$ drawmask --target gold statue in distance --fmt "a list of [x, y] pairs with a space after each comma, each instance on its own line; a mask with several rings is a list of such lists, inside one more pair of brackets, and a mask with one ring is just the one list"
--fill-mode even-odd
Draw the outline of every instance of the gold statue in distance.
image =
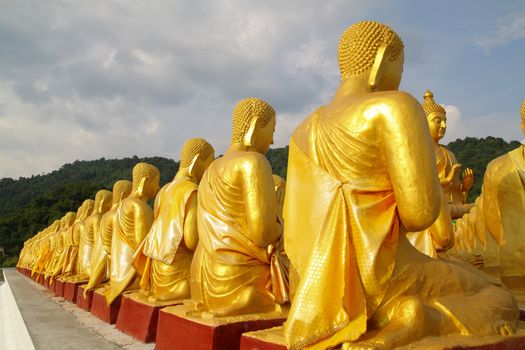
[[78, 208], [75, 222], [68, 230], [66, 236], [66, 244], [68, 251], [68, 255], [61, 275], [68, 280], [77, 274], [78, 270], [78, 254], [81, 231], [83, 230], [84, 220], [92, 213], [94, 206], [94, 202], [92, 199], [88, 199], [83, 202], [83, 204]]
[[140, 285], [142, 294], [148, 296], [149, 302], [163, 302], [190, 298], [190, 285], [189, 280], [192, 257], [198, 243], [197, 218], [197, 195], [198, 185], [205, 170], [214, 159], [214, 149], [207, 141], [201, 138], [193, 138], [186, 141], [181, 152], [179, 169], [172, 182], [165, 185], [156, 196], [154, 208], [155, 218], [150, 230], [144, 242], [142, 252], [147, 259], [146, 268], [142, 276]]
[[284, 329], [288, 349], [327, 349], [343, 344], [343, 349], [386, 349], [410, 343], [425, 336], [458, 333], [466, 335], [507, 334], [514, 332], [518, 322], [518, 310], [515, 297], [498, 282], [467, 264], [433, 259], [417, 251], [405, 237], [406, 231], [422, 231], [434, 223], [441, 209], [440, 186], [432, 143], [424, 112], [417, 100], [407, 93], [398, 91], [404, 61], [402, 40], [388, 27], [378, 22], [364, 21], [348, 27], [340, 41], [338, 55], [342, 81], [332, 101], [313, 112], [295, 131], [290, 142], [287, 184], [284, 211], [285, 250], [298, 274], [299, 281]]
[[125, 180], [119, 180], [113, 185], [112, 198], [112, 204], [110, 209], [104, 213], [100, 220], [100, 224], [98, 232], [99, 239], [95, 239], [95, 243], [92, 256], [91, 257], [91, 272], [88, 284], [84, 290], [84, 298], [87, 294], [88, 289], [99, 287], [101, 283], [106, 281], [110, 275], [110, 263], [111, 245], [114, 227], [115, 217], [119, 203], [131, 193], [132, 187], [132, 182]]
[[160, 174], [158, 169], [154, 166], [146, 163], [138, 163], [133, 169], [132, 175], [133, 179], [133, 186], [131, 194], [120, 203], [116, 213], [111, 248], [111, 270], [110, 281], [105, 293], [107, 305], [111, 304], [123, 291], [134, 289], [138, 289], [139, 280], [137, 277], [142, 274], [145, 266], [145, 259], [134, 260], [134, 256], [149, 230], [153, 221], [153, 211], [146, 201], [154, 198], [159, 188]]
[[91, 259], [95, 242], [99, 240], [100, 236], [99, 231], [100, 222], [103, 214], [109, 210], [112, 204], [112, 193], [107, 190], [101, 190], [96, 193], [95, 197], [94, 208], [91, 214], [84, 221], [84, 225], [81, 226], [79, 245], [78, 268], [78, 273], [74, 278], [75, 281], [83, 281], [88, 282], [91, 274]]
[[217, 159], [210, 165], [204, 174], [198, 190], [198, 218], [199, 243], [191, 265], [191, 289], [192, 299], [197, 302], [203, 317], [214, 317], [275, 311], [280, 311], [279, 303], [287, 301], [287, 296], [281, 295], [281, 282], [271, 283], [285, 278], [282, 274], [272, 275], [279, 268], [271, 268], [271, 263], [279, 264], [281, 255], [274, 249], [278, 244], [282, 234], [282, 228], [278, 221], [275, 190], [271, 167], [265, 155], [273, 141], [273, 135], [276, 121], [274, 109], [266, 102], [257, 98], [246, 98], [239, 102], [233, 112], [233, 128], [231, 144], [224, 156]]

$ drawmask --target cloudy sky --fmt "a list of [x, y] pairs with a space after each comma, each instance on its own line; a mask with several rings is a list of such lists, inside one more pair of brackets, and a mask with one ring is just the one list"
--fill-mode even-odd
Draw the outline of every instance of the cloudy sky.
[[185, 138], [203, 136], [222, 154], [229, 141], [231, 112], [236, 102], [245, 96], [258, 96], [270, 102], [278, 113], [276, 146], [285, 146], [295, 126], [316, 107], [329, 101], [338, 84], [337, 45], [341, 33], [353, 22], [364, 19], [380, 20], [392, 26], [404, 40], [406, 61], [402, 88], [421, 99], [425, 89], [431, 88], [437, 101], [448, 109], [449, 127], [444, 143], [466, 136], [498, 136], [508, 140], [523, 139], [519, 126], [519, 104], [525, 96], [525, 1], [451, 1], [287, 0], [259, 1], [255, 0], [101, 1], [55, 1], [1, 0], [0, 15], [0, 178], [46, 173], [75, 160], [159, 155], [176, 159]]

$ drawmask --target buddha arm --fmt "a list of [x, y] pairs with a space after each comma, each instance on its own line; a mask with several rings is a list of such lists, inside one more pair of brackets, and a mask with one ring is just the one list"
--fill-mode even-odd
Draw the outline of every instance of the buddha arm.
[[261, 247], [266, 247], [270, 244], [275, 242], [279, 237], [279, 233], [276, 229], [276, 201], [272, 173], [270, 165], [263, 155], [256, 153], [250, 153], [243, 161], [240, 167], [241, 182], [242, 184], [245, 208], [246, 222], [248, 230], [247, 235], [255, 244]]
[[183, 227], [184, 242], [187, 248], [193, 251], [196, 249], [198, 242], [197, 216], [197, 191], [194, 191], [188, 200], [186, 207], [186, 216], [184, 220], [184, 229]]
[[440, 195], [440, 188], [432, 145], [428, 127], [425, 122], [425, 116], [421, 106], [413, 97], [405, 93], [399, 93], [390, 100], [391, 106], [383, 113], [381, 141], [386, 160], [386, 165], [391, 180], [399, 214], [401, 221], [408, 231], [418, 231], [426, 228], [432, 224], [438, 216], [441, 202]]

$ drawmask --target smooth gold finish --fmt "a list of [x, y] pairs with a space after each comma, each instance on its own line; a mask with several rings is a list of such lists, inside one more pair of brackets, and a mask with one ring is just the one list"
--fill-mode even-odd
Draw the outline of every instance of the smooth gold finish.
[[[139, 280], [137, 277], [142, 274], [145, 266], [145, 258], [141, 258], [139, 248], [147, 234], [153, 222], [153, 209], [148, 205], [147, 200], [154, 198], [159, 188], [160, 175], [158, 169], [152, 165], [145, 163], [138, 163], [133, 169], [133, 186], [131, 194], [119, 203], [116, 213], [111, 248], [111, 268], [110, 281], [105, 292], [107, 305], [111, 304], [122, 292], [132, 289], [138, 289]], [[135, 258], [137, 251], [139, 256], [136, 260]]]
[[132, 187], [132, 182], [125, 180], [119, 180], [113, 185], [112, 200], [112, 204], [110, 209], [104, 213], [100, 220], [100, 225], [98, 231], [98, 239], [96, 239], [91, 258], [91, 272], [88, 283], [84, 291], [84, 296], [86, 296], [89, 289], [99, 287], [104, 282], [108, 280], [110, 276], [110, 263], [111, 245], [114, 227], [116, 213], [119, 203], [131, 193]]
[[142, 294], [148, 297], [148, 301], [152, 303], [186, 299], [190, 299], [190, 285], [189, 281], [191, 261], [199, 240], [197, 228], [197, 195], [198, 185], [206, 168], [214, 159], [214, 149], [207, 141], [201, 138], [193, 138], [186, 141], [182, 148], [180, 167], [172, 182], [165, 185], [156, 196], [154, 209], [155, 217], [153, 224], [144, 242], [142, 252], [147, 259], [146, 268], [142, 276], [140, 285]]
[[[327, 349], [343, 344], [343, 349], [390, 348], [412, 342], [424, 336], [460, 333], [465, 335], [506, 334], [513, 332], [518, 322], [518, 308], [513, 295], [498, 282], [467, 264], [433, 259], [418, 252], [405, 237], [405, 231], [422, 231], [434, 223], [441, 210], [441, 190], [431, 138], [423, 109], [416, 99], [404, 92], [397, 91], [402, 76], [403, 50], [395, 57], [401, 41], [389, 27], [377, 22], [357, 23], [346, 30], [339, 48], [352, 47], [348, 52], [339, 54], [343, 79], [332, 101], [313, 112], [295, 131], [290, 142], [287, 185], [284, 212], [285, 249], [300, 279], [284, 329], [288, 348], [293, 349]], [[366, 70], [352, 70], [352, 63], [371, 56]]]
[[278, 249], [282, 234], [282, 227], [278, 220], [275, 189], [270, 164], [264, 155], [273, 143], [273, 135], [275, 127], [275, 112], [269, 104], [259, 98], [246, 98], [239, 102], [233, 111], [233, 122], [232, 143], [224, 155], [213, 162], [205, 172], [198, 189], [198, 213], [197, 218], [199, 237], [199, 243], [194, 256], [191, 268], [191, 294], [203, 316], [216, 317], [254, 313], [280, 311], [279, 303], [286, 302], [287, 296], [281, 294], [285, 276], [281, 262], [284, 257]]

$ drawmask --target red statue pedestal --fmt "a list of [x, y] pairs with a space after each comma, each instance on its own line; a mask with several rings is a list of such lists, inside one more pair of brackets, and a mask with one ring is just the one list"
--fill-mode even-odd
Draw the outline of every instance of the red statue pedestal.
[[167, 307], [159, 311], [159, 317], [156, 342], [156, 350], [173, 349], [216, 350], [221, 350], [238, 349], [240, 344], [241, 335], [246, 332], [253, 331], [275, 327], [280, 325], [286, 320], [287, 310], [282, 313], [278, 313], [252, 314], [208, 319], [187, 315], [191, 308], [186, 305], [179, 305], [177, 306]]
[[239, 350], [286, 350], [285, 341], [283, 331], [283, 326], [263, 330], [251, 332], [244, 333], [241, 338]]
[[49, 289], [49, 277], [45, 277], [44, 275], [43, 280], [43, 286], [48, 289]]
[[103, 287], [96, 289], [93, 293], [92, 303], [91, 308], [91, 312], [93, 315], [110, 324], [115, 324], [119, 312], [121, 301], [122, 296], [117, 297], [111, 305], [107, 305], [104, 293], [105, 288]]
[[87, 284], [83, 284], [78, 286], [77, 290], [76, 301], [77, 306], [84, 310], [89, 312], [91, 310], [94, 291], [93, 289], [88, 289], [86, 293], [86, 297], [84, 297], [84, 292], [86, 288]]
[[145, 343], [154, 342], [156, 338], [157, 327], [159, 314], [159, 310], [165, 307], [179, 304], [183, 301], [173, 301], [154, 303], [150, 303], [141, 299], [141, 295], [137, 292], [128, 292], [123, 294], [120, 308], [117, 319], [116, 326], [117, 329]]
[[64, 287], [65, 281], [62, 279], [56, 279], [54, 282], [55, 286], [54, 290], [56, 295], [58, 296], [62, 296], [63, 298], [64, 292]]
[[82, 284], [84, 282], [77, 282], [65, 281], [64, 286], [63, 297], [68, 301], [74, 303], [76, 303], [76, 299], [78, 286]]

